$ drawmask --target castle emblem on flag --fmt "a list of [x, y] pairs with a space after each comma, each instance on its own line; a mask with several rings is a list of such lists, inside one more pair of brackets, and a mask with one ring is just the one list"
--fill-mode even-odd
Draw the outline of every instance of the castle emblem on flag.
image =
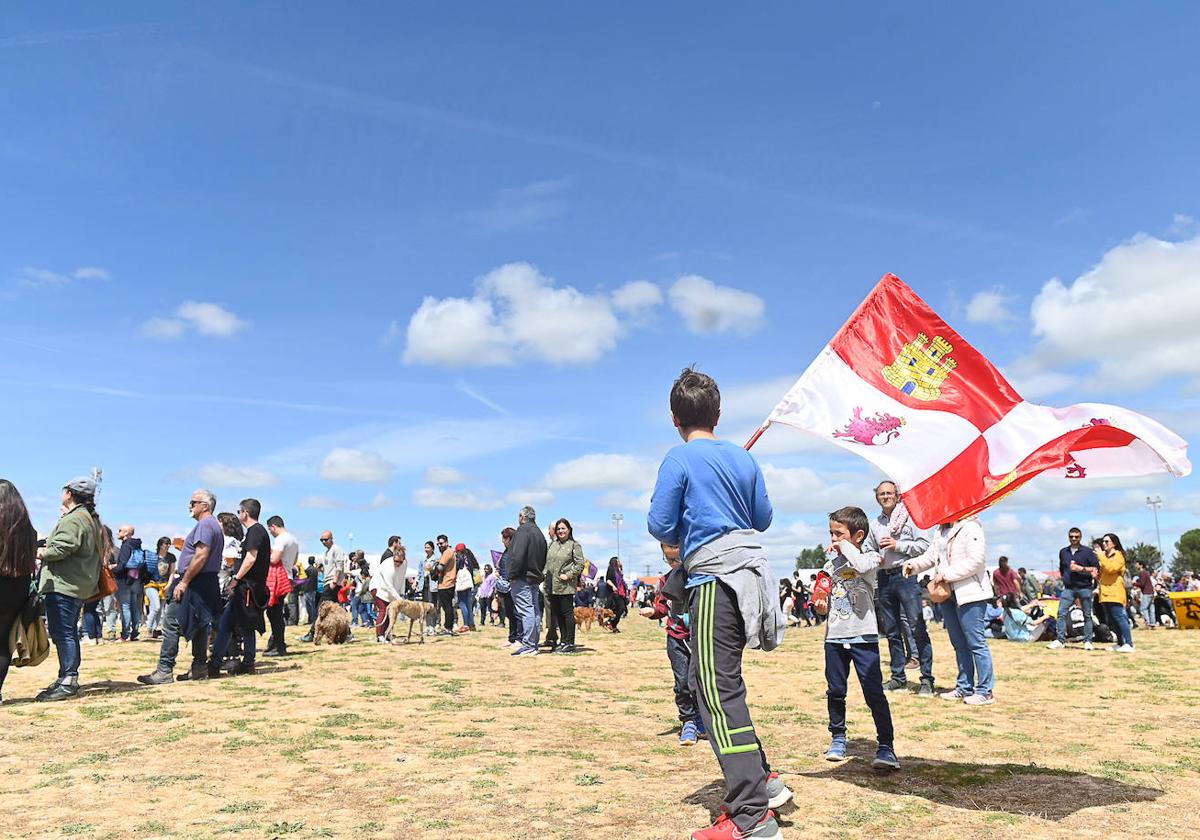
[[949, 356], [953, 349], [951, 344], [939, 336], [930, 341], [923, 331], [912, 341], [905, 344], [894, 362], [881, 370], [884, 378], [903, 393], [924, 401], [933, 401], [939, 399], [941, 385], [957, 367], [957, 362]]

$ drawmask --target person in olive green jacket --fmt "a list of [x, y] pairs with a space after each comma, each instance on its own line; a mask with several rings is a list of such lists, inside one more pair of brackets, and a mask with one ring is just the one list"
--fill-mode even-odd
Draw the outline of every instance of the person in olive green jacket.
[[49, 633], [54, 642], [59, 660], [58, 679], [36, 696], [37, 701], [57, 701], [77, 696], [81, 655], [77, 626], [84, 600], [97, 594], [102, 550], [102, 525], [95, 511], [96, 481], [82, 477], [73, 480], [64, 487], [62, 496], [63, 514], [37, 555], [42, 563], [40, 591], [44, 601]]
[[572, 653], [576, 651], [575, 641], [574, 598], [578, 584], [586, 563], [581, 545], [574, 540], [572, 527], [567, 519], [558, 519], [553, 526], [555, 539], [548, 547], [545, 571], [546, 588], [550, 598], [550, 610], [559, 631], [560, 643], [552, 652], [556, 653]]

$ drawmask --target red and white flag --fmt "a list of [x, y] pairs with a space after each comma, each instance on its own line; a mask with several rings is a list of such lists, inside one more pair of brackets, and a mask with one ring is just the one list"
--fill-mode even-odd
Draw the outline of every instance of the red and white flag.
[[1120, 407], [1090, 402], [1057, 409], [1025, 401], [986, 358], [966, 342], [900, 279], [888, 273], [881, 280], [772, 412], [758, 433], [776, 422], [816, 434], [872, 462], [898, 483], [909, 514], [919, 527], [926, 528], [976, 513], [1008, 495], [1038, 474], [1049, 470], [1070, 479], [1137, 476], [1165, 472], [1184, 477], [1191, 471], [1186, 442], [1156, 421]]

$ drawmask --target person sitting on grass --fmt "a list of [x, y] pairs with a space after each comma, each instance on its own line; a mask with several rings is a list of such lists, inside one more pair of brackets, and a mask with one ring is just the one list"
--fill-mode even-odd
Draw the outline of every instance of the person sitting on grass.
[[682, 574], [678, 547], [664, 545], [661, 552], [671, 571], [660, 577], [653, 605], [639, 609], [640, 615], [655, 621], [666, 620], [666, 649], [674, 680], [674, 696], [681, 725], [680, 746], [693, 746], [698, 739], [707, 737], [707, 732], [696, 708], [695, 696], [688, 683], [688, 675], [691, 665], [689, 645], [690, 634], [686, 606], [682, 601], [669, 599], [664, 590], [670, 574]]
[[1037, 618], [1032, 617], [1032, 612], [1042, 610], [1036, 600], [1022, 607], [1015, 595], [1009, 594], [1004, 597], [1004, 635], [1008, 640], [1018, 642], [1034, 642], [1044, 638], [1055, 625], [1043, 611]]
[[846, 701], [849, 672], [852, 663], [875, 724], [877, 748], [872, 768], [885, 772], [900, 769], [900, 764], [894, 750], [894, 728], [883, 684], [878, 638], [878, 624], [874, 607], [875, 576], [882, 557], [874, 551], [861, 551], [870, 526], [867, 514], [858, 507], [844, 507], [830, 514], [828, 560], [823, 571], [832, 578], [833, 585], [828, 597], [825, 646], [825, 670], [831, 743], [824, 756], [829, 761], [844, 761], [847, 752]]

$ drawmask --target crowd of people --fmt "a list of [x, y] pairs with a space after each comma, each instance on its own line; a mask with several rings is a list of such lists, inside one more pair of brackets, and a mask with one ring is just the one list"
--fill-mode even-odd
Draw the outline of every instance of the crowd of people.
[[[158, 641], [157, 667], [136, 679], [146, 685], [256, 673], [259, 634], [269, 634], [262, 656], [288, 656], [286, 626], [309, 625], [300, 642], [312, 642], [322, 604], [330, 601], [348, 612], [350, 627], [373, 628], [376, 641], [385, 642], [389, 605], [398, 599], [431, 603], [423, 634], [454, 637], [492, 624], [508, 628], [508, 639], [501, 644], [515, 656], [576, 653], [575, 607], [601, 607], [601, 627], [618, 634], [631, 597], [619, 558], [611, 557], [605, 575], [588, 576], [589, 564], [568, 520], [558, 518], [543, 535], [532, 507], [521, 508], [517, 528], [505, 528], [500, 534], [504, 549], [493, 563], [480, 564], [470, 548], [443, 535], [424, 543], [425, 557], [409, 566], [403, 539], [394, 535], [378, 560], [370, 563], [362, 550], [346, 553], [327, 530], [319, 537], [325, 551], [299, 562], [299, 544], [278, 514], [261, 523], [261, 503], [253, 498], [240, 500], [236, 512], [218, 511], [215, 494], [202, 488], [193, 493], [187, 507], [195, 525], [178, 545], [165, 536], [147, 550], [133, 525], [120, 525], [115, 534], [96, 511], [97, 479], [81, 476], [63, 486], [60, 518], [47, 538], [40, 541], [17, 487], [0, 479], [0, 692], [9, 667], [9, 633], [31, 599], [37, 600], [60, 661], [56, 680], [36, 695], [39, 701], [65, 700], [78, 695], [83, 645]], [[181, 642], [192, 650], [184, 672], [176, 674]]]
[[[715, 437], [721, 397], [714, 380], [687, 368], [671, 387], [670, 410], [683, 443], [668, 452], [659, 470], [647, 522], [668, 567], [655, 588], [626, 580], [620, 558], [611, 558], [603, 575], [594, 572], [567, 519], [558, 518], [543, 531], [532, 506], [521, 507], [515, 525], [499, 532], [504, 549], [482, 565], [468, 546], [440, 533], [411, 566], [402, 537], [392, 535], [378, 561], [338, 546], [329, 530], [320, 535], [324, 552], [299, 561], [299, 544], [278, 514], [265, 520], [259, 500], [242, 499], [234, 512], [218, 511], [214, 493], [197, 489], [187, 505], [195, 524], [178, 547], [165, 536], [146, 549], [131, 525], [119, 525], [115, 537], [96, 510], [97, 477], [73, 479], [62, 488], [60, 517], [47, 538], [39, 540], [17, 487], [0, 479], [0, 690], [10, 664], [9, 634], [38, 598], [58, 657], [58, 677], [35, 697], [39, 701], [65, 700], [78, 695], [82, 643], [158, 641], [157, 665], [137, 681], [150, 685], [255, 673], [259, 635], [269, 633], [263, 656], [288, 656], [287, 625], [308, 624], [300, 643], [318, 643], [325, 608], [338, 612], [350, 628], [373, 628], [376, 642], [390, 642], [394, 614], [404, 602], [422, 602], [423, 635], [456, 637], [492, 624], [508, 629], [501, 646], [513, 657], [576, 653], [576, 609], [590, 610], [614, 634], [632, 605], [646, 618], [663, 623], [683, 746], [708, 738], [726, 782], [722, 816], [693, 840], [781, 837], [774, 811], [793, 796], [769, 762], [751, 718], [741, 666], [746, 647], [770, 651], [781, 644], [787, 624], [823, 627], [830, 761], [844, 761], [851, 750], [846, 713], [850, 672], [857, 678], [874, 724], [876, 747], [871, 766], [880, 773], [900, 770], [888, 693], [909, 690], [908, 670], [919, 671], [915, 694], [979, 707], [994, 703], [995, 674], [988, 639], [1047, 640], [1055, 651], [1077, 637], [1089, 651], [1095, 639], [1112, 638], [1112, 651], [1133, 653], [1132, 627], [1175, 623], [1169, 591], [1200, 589], [1191, 575], [1156, 577], [1141, 563], [1129, 571], [1120, 537], [1109, 532], [1086, 547], [1080, 528], [1070, 529], [1057, 574], [1039, 581], [1024, 568], [1012, 569], [1005, 556], [988, 572], [984, 528], [974, 516], [922, 530], [911, 521], [894, 481], [876, 486], [877, 515], [849, 505], [830, 513], [823, 569], [779, 581], [778, 593], [757, 533], [769, 528], [774, 514], [760, 468], [746, 450]], [[955, 658], [955, 687], [936, 690], [930, 626], [936, 622], [947, 632]], [[190, 662], [176, 674], [180, 645], [190, 646]], [[880, 643], [887, 640], [887, 677]]]

